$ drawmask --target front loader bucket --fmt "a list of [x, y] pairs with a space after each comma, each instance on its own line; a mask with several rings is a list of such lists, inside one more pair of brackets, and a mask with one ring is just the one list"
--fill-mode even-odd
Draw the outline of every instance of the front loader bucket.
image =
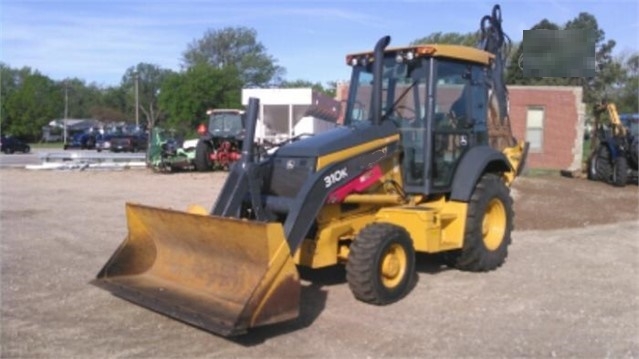
[[288, 246], [281, 224], [258, 222], [182, 212], [127, 203], [126, 212], [129, 232], [127, 237], [103, 268], [92, 283], [111, 292], [117, 296], [158, 312], [226, 337], [245, 333], [248, 328], [285, 321], [297, 317], [299, 313], [300, 284], [299, 276]]

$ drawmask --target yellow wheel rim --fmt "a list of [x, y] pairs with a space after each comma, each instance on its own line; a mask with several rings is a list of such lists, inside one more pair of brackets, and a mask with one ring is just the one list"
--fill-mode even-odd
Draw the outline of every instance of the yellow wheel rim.
[[381, 267], [381, 276], [382, 284], [387, 288], [393, 288], [399, 285], [405, 275], [408, 257], [404, 248], [398, 244], [392, 244], [382, 256]]
[[503, 240], [506, 228], [506, 212], [505, 207], [501, 200], [494, 198], [489, 203], [485, 212], [482, 227], [483, 242], [488, 250], [496, 250], [501, 244]]

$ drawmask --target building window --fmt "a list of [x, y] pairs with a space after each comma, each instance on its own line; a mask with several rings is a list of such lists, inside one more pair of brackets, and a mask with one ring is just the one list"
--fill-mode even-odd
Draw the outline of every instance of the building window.
[[537, 106], [532, 106], [527, 108], [526, 129], [526, 139], [529, 143], [529, 148], [531, 151], [538, 152], [542, 151], [543, 145], [543, 136], [544, 114], [544, 108]]

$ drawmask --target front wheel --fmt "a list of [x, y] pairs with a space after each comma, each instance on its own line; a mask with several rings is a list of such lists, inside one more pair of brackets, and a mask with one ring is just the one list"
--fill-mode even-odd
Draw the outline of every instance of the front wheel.
[[482, 176], [475, 188], [468, 205], [468, 210], [465, 227], [464, 243], [461, 249], [446, 254], [446, 263], [460, 270], [476, 272], [489, 271], [497, 268], [503, 264], [508, 254], [507, 248], [511, 242], [511, 233], [513, 226], [514, 213], [512, 207], [512, 200], [508, 188], [498, 176], [489, 173]]
[[346, 278], [353, 294], [357, 299], [371, 304], [384, 305], [396, 302], [407, 294], [413, 287], [415, 276], [415, 253], [412, 241], [407, 231], [401, 227], [395, 225], [383, 223], [373, 223], [362, 229], [351, 246], [346, 267]]

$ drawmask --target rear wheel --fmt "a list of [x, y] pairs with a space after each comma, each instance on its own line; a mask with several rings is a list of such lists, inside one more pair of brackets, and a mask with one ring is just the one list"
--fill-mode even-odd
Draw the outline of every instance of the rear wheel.
[[613, 167], [612, 180], [612, 185], [619, 187], [623, 187], [627, 184], [628, 176], [628, 167], [627, 158], [620, 156], [615, 159]]
[[596, 179], [606, 182], [610, 181], [612, 177], [613, 168], [611, 160], [611, 156], [609, 148], [605, 145], [601, 145], [597, 151], [595, 163]]
[[464, 241], [462, 249], [445, 254], [447, 264], [460, 270], [476, 272], [489, 271], [497, 268], [503, 264], [508, 254], [507, 248], [511, 242], [511, 235], [514, 213], [512, 207], [512, 200], [508, 188], [498, 176], [489, 173], [482, 176], [473, 193], [469, 202]]
[[25, 145], [25, 147], [23, 149], [23, 153], [30, 153], [30, 147], [29, 145]]
[[212, 170], [212, 163], [210, 158], [211, 150], [211, 146], [203, 140], [198, 140], [196, 147], [196, 152], [194, 162], [196, 170], [201, 172], [208, 171]]
[[415, 277], [415, 254], [412, 242], [408, 233], [402, 228], [394, 225], [383, 223], [373, 223], [362, 229], [351, 246], [346, 267], [346, 278], [353, 294], [357, 299], [371, 304], [382, 305], [393, 303], [405, 296], [411, 290]]

